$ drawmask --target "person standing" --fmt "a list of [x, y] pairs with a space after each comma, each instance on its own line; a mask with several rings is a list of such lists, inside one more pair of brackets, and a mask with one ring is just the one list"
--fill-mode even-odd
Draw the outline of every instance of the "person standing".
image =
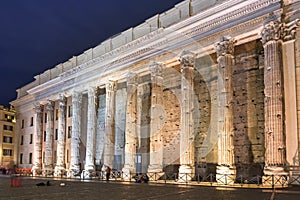
[[106, 181], [109, 181], [110, 176], [111, 172], [111, 168], [108, 166], [107, 165], [106, 172]]

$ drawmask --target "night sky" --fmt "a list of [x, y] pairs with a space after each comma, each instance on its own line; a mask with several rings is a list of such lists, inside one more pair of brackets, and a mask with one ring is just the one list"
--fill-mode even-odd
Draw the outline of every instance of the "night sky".
[[138, 25], [142, 23], [147, 19], [157, 14], [166, 11], [183, 0], [75, 0], [8, 0], [0, 2], [0, 66], [1, 72], [0, 83], [1, 87], [0, 96], [0, 104], [8, 106], [10, 101], [16, 99], [16, 90], [34, 80], [34, 76], [56, 66], [57, 64], [65, 62], [73, 56], [79, 55], [88, 49], [96, 46], [106, 39], [127, 29]]

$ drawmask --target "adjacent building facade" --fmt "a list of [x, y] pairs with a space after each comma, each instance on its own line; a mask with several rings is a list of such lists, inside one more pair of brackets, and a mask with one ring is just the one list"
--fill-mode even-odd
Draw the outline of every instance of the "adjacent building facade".
[[15, 111], [13, 107], [9, 108], [5, 108], [4, 106], [0, 105], [0, 153], [1, 157], [0, 164], [0, 168], [4, 171], [3, 169], [8, 169], [14, 167], [17, 163], [17, 147], [15, 131], [15, 125], [16, 121], [15, 116]]
[[39, 174], [59, 176], [63, 174], [71, 177], [82, 173], [86, 177], [94, 176], [96, 171], [103, 169], [107, 166], [122, 171], [126, 180], [126, 174], [139, 172], [160, 174], [167, 173], [190, 174], [185, 178], [190, 181], [195, 174], [216, 173], [216, 180], [222, 182], [225, 175], [227, 183], [232, 183], [240, 176], [250, 177], [260, 175], [266, 180], [271, 176], [297, 176], [300, 172], [299, 159], [300, 85], [300, 36], [299, 19], [300, 1], [294, 0], [185, 0], [164, 13], [152, 17], [139, 26], [129, 29], [91, 49], [34, 77], [35, 81], [18, 89], [18, 98], [10, 103], [16, 108], [17, 116], [16, 132], [18, 137], [18, 167], [32, 168], [35, 174]]

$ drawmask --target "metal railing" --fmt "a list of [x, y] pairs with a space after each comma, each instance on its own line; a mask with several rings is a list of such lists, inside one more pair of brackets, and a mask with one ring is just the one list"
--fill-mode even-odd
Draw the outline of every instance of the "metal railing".
[[[212, 173], [206, 175], [191, 173], [147, 173], [148, 178], [150, 183], [161, 183], [168, 184], [168, 183], [201, 185], [212, 186], [231, 186], [244, 187], [251, 186], [262, 187], [266, 186], [274, 188], [275, 187], [286, 187], [293, 184], [300, 184], [300, 175], [290, 177], [286, 175], [275, 175], [263, 176], [259, 175], [250, 177], [240, 175], [232, 179], [232, 175], [222, 175], [217, 177], [216, 174]], [[121, 171], [116, 170], [112, 170], [110, 176], [110, 180], [114, 181], [118, 181], [125, 182], [123, 181], [135, 182], [136, 173], [124, 173]], [[104, 171], [96, 171], [94, 176], [85, 177], [83, 172], [80, 176], [72, 177], [68, 177], [64, 175], [55, 178], [69, 179], [86, 180], [93, 180], [104, 181], [106, 180], [106, 176]], [[41, 175], [34, 175], [27, 170], [19, 170], [13, 175], [18, 176], [45, 177], [55, 177], [50, 175], [45, 176]]]

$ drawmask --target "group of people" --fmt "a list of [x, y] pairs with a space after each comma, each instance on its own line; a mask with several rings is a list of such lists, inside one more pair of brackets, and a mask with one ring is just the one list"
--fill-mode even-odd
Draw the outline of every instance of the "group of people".
[[135, 177], [134, 175], [135, 182], [138, 183], [148, 183], [149, 179], [148, 175], [146, 174], [139, 173], [138, 175], [137, 173]]
[[[146, 174], [139, 173], [137, 174], [132, 178], [134, 178], [136, 183], [148, 183], [149, 179], [148, 175]], [[109, 181], [111, 174], [112, 169], [108, 166], [107, 165], [105, 171], [106, 181]]]

